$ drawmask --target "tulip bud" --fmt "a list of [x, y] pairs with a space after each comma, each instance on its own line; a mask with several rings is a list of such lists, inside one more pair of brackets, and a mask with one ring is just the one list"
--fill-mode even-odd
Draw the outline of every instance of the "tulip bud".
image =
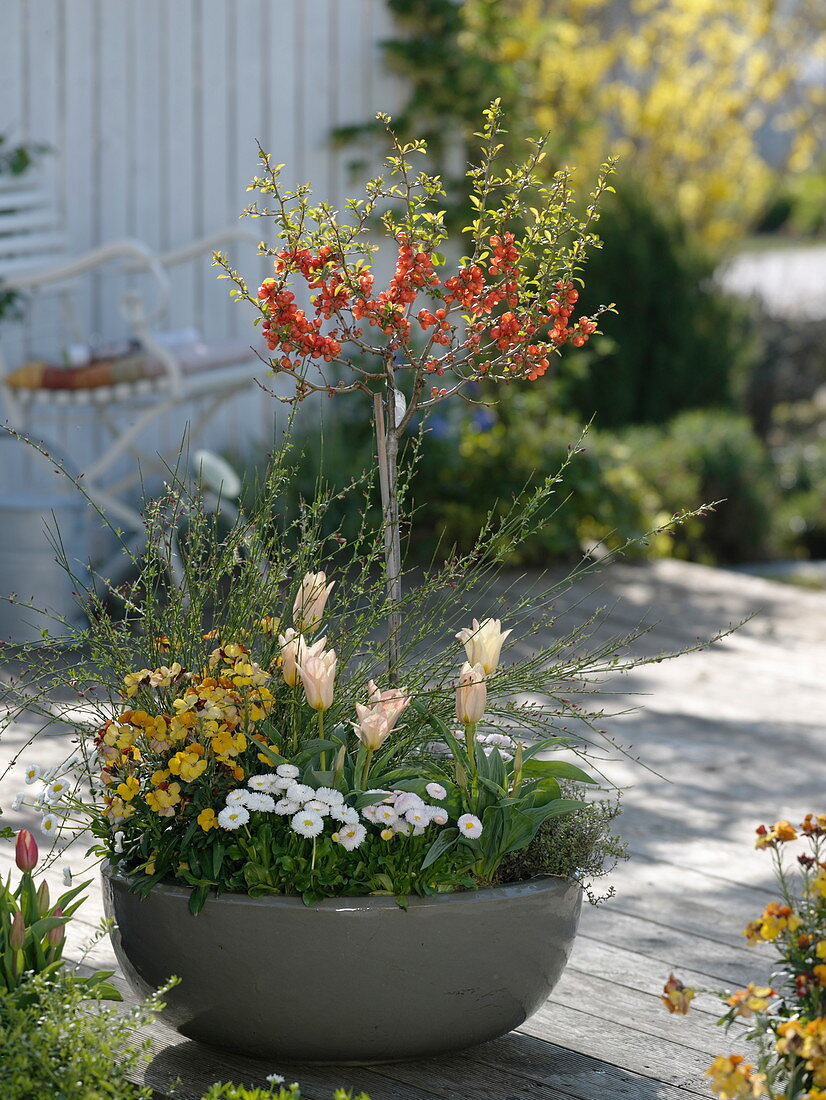
[[[50, 929], [46, 934], [46, 939], [50, 946], [59, 947], [63, 942], [65, 938], [65, 927], [61, 924]], [[56, 917], [63, 917], [64, 913], [61, 907], [57, 906], [53, 915]]]
[[302, 581], [293, 605], [293, 620], [295, 628], [301, 633], [311, 634], [318, 629], [328, 597], [335, 582], [326, 583], [326, 573], [322, 571], [317, 573], [307, 573]]
[[29, 872], [36, 866], [38, 859], [38, 848], [35, 839], [27, 829], [21, 829], [17, 835], [15, 849], [15, 857], [18, 868], [24, 872]]
[[331, 649], [317, 654], [308, 654], [297, 668], [303, 684], [307, 701], [315, 711], [324, 711], [332, 705], [337, 661], [335, 651]]
[[455, 636], [464, 646], [468, 662], [472, 665], [481, 664], [487, 676], [495, 671], [498, 665], [502, 644], [512, 630], [501, 631], [501, 620], [486, 618], [480, 622], [474, 617], [471, 628], [463, 628]]
[[466, 662], [462, 666], [456, 690], [456, 715], [459, 721], [466, 725], [475, 725], [480, 721], [485, 709], [487, 698], [484, 667], [478, 663], [472, 666]]
[[26, 928], [22, 913], [19, 909], [15, 914], [11, 924], [9, 935], [9, 945], [14, 950], [21, 950], [24, 944], [26, 933]]
[[50, 897], [48, 884], [44, 879], [39, 888], [37, 894], [37, 905], [40, 916], [43, 917], [48, 913]]

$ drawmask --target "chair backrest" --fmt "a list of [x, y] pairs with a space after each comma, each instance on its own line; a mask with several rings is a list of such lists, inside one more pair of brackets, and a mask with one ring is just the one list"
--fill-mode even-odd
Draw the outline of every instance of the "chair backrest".
[[0, 177], [0, 279], [13, 277], [16, 273], [29, 270], [67, 252], [67, 237], [61, 227], [59, 215], [50, 189], [41, 175], [35, 171], [18, 177]]

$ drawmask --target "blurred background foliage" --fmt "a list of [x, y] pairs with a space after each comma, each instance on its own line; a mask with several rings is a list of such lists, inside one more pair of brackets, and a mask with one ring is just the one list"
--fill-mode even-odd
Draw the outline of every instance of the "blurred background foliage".
[[[651, 539], [640, 553], [671, 554], [720, 565], [781, 557], [826, 556], [826, 442], [817, 389], [826, 386], [826, 360], [805, 393], [786, 377], [797, 365], [779, 365], [789, 335], [759, 315], [758, 307], [723, 293], [714, 274], [722, 261], [757, 232], [815, 236], [826, 229], [826, 81], [826, 4], [814, 0], [552, 0], [387, 0], [400, 32], [383, 46], [385, 62], [403, 77], [410, 94], [395, 120], [402, 133], [426, 135], [435, 163], [448, 184], [455, 225], [468, 224], [463, 175], [483, 107], [500, 96], [510, 125], [506, 145], [519, 152], [526, 135], [550, 132], [548, 171], [574, 163], [584, 193], [607, 153], [620, 154], [616, 195], [606, 197], [598, 229], [604, 245], [588, 262], [584, 303], [616, 302], [619, 315], [604, 318], [604, 332], [583, 350], [558, 359], [556, 372], [535, 386], [498, 391], [492, 404], [463, 409], [432, 421], [416, 476], [417, 547], [422, 554], [468, 542], [488, 511], [502, 508], [525, 483], [553, 471], [593, 417], [583, 452], [568, 468], [557, 511], [542, 536], [523, 548], [521, 561], [539, 565], [595, 546], [609, 548], [654, 527], [678, 510], [720, 500], [713, 516]], [[371, 442], [352, 422], [339, 437], [328, 432], [326, 463], [335, 476], [369, 462]], [[335, 134], [353, 147], [380, 136], [370, 121]]]

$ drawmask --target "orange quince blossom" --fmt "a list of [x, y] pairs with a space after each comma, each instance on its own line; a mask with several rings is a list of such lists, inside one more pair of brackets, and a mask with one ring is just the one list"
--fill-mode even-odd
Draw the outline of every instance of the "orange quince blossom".
[[671, 1014], [684, 1015], [688, 1013], [690, 1004], [696, 995], [694, 988], [685, 986], [672, 972], [663, 988], [663, 994], [660, 999]]

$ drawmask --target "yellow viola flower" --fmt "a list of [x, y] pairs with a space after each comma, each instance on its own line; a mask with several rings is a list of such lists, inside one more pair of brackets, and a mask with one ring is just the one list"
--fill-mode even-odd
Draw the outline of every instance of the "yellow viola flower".
[[102, 814], [113, 824], [117, 824], [129, 818], [134, 812], [134, 807], [124, 801], [119, 797], [104, 796], [105, 807]]
[[148, 683], [153, 671], [147, 669], [143, 669], [138, 672], [128, 673], [124, 678], [124, 693], [126, 697], [134, 697], [142, 685]]
[[764, 1011], [768, 1006], [770, 998], [776, 994], [775, 990], [770, 987], [756, 987], [751, 981], [745, 989], [736, 991], [727, 999], [726, 1003], [735, 1009], [734, 1015], [740, 1016], [746, 1019], [751, 1017], [754, 1013]]
[[809, 894], [813, 896], [819, 896], [826, 899], [826, 867], [821, 867], [818, 872], [811, 880], [809, 884]]
[[146, 800], [151, 809], [160, 816], [167, 817], [173, 817], [175, 812], [174, 808], [181, 800], [179, 783], [171, 783], [166, 788], [160, 787], [153, 792], [147, 793]]
[[663, 1003], [670, 1013], [685, 1015], [689, 1011], [690, 1003], [696, 995], [695, 989], [686, 986], [672, 973], [663, 988], [663, 993], [660, 998]]
[[259, 620], [257, 625], [263, 634], [268, 635], [276, 635], [280, 627], [281, 618], [270, 616], [265, 616]]
[[159, 787], [169, 779], [170, 773], [169, 769], [159, 769], [152, 773], [151, 782], [154, 786]]
[[196, 820], [203, 831], [207, 832], [211, 829], [218, 827], [217, 817], [213, 809], [208, 808], [201, 811]]
[[826, 960], [826, 940], [820, 940], [815, 949], [815, 955], [818, 959], [822, 959]]
[[826, 988], [826, 964], [819, 964], [814, 966], [813, 973], [821, 987]]
[[765, 1095], [765, 1075], [756, 1073], [753, 1065], [745, 1063], [743, 1057], [738, 1055], [716, 1057], [706, 1072], [706, 1076], [710, 1078], [712, 1089], [721, 1100], [738, 1100]]
[[117, 794], [125, 802], [129, 802], [138, 795], [140, 788], [139, 780], [134, 776], [129, 776], [117, 786]]

